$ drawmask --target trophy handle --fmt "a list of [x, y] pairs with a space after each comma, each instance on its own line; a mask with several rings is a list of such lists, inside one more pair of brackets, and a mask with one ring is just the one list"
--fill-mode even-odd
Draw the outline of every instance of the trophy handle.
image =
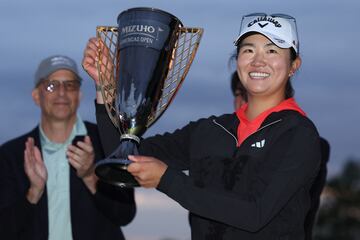
[[[169, 69], [164, 84], [161, 95], [155, 108], [149, 116], [146, 127], [149, 128], [162, 115], [173, 100], [188, 72], [198, 49], [203, 32], [202, 28], [179, 27], [176, 44], [172, 54], [172, 58], [169, 65]], [[97, 65], [101, 87], [101, 92], [104, 99], [106, 109], [109, 116], [114, 125], [122, 132], [120, 127], [115, 104], [116, 92], [116, 84], [115, 79], [117, 66], [119, 62], [117, 51], [118, 28], [109, 26], [98, 26], [96, 31], [100, 44], [98, 51], [99, 60]]]
[[119, 129], [120, 133], [123, 133], [119, 127], [119, 120], [116, 111], [115, 102], [116, 94], [116, 86], [115, 77], [117, 64], [119, 64], [117, 50], [118, 27], [110, 26], [98, 26], [96, 29], [96, 35], [100, 43], [98, 50], [98, 58], [97, 67], [101, 89], [101, 93], [103, 97], [106, 110], [113, 124]]
[[174, 49], [167, 76], [164, 82], [164, 86], [162, 90], [162, 94], [158, 101], [157, 107], [153, 113], [149, 117], [147, 125], [148, 128], [157, 121], [165, 111], [170, 104], [173, 100], [176, 94], [180, 88], [189, 70], [198, 49], [203, 32], [203, 28], [180, 27], [178, 31], [178, 38]]

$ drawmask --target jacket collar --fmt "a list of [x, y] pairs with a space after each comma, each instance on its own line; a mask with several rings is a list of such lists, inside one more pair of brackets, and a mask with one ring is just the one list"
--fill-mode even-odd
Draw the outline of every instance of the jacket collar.
[[[236, 136], [237, 132], [238, 124], [239, 126], [240, 121], [236, 115], [236, 113], [231, 113], [233, 114], [226, 114], [216, 119], [216, 122], [220, 124], [224, 127], [235, 136]], [[292, 110], [282, 110], [284, 111], [275, 112], [271, 113], [263, 122], [260, 127], [261, 128], [267, 125], [277, 121], [286, 119], [292, 116], [299, 116], [303, 117], [299, 112]]]

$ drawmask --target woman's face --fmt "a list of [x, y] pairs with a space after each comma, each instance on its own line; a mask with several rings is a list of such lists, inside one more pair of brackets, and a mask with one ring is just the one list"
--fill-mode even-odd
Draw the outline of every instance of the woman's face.
[[295, 61], [291, 61], [291, 49], [283, 49], [278, 47], [267, 38], [260, 34], [252, 34], [243, 39], [240, 44], [237, 62], [237, 70], [242, 83], [246, 89], [249, 97], [254, 96], [276, 96], [281, 98], [285, 98], [285, 87], [289, 77], [293, 75], [302, 62], [298, 57]]

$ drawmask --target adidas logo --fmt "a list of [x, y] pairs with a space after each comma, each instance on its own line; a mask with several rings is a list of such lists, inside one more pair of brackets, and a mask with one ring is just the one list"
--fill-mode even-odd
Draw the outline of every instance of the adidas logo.
[[253, 143], [251, 146], [252, 147], [260, 148], [264, 147], [265, 143], [265, 139], [262, 140], [258, 142]]

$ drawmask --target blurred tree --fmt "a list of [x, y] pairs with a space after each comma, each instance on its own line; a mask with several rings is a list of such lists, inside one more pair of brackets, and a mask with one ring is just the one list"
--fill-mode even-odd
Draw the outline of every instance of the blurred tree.
[[321, 204], [316, 225], [314, 229], [314, 240], [360, 240], [360, 159], [349, 158], [346, 162], [340, 175], [335, 177], [328, 181], [327, 185], [324, 190], [321, 197]]

